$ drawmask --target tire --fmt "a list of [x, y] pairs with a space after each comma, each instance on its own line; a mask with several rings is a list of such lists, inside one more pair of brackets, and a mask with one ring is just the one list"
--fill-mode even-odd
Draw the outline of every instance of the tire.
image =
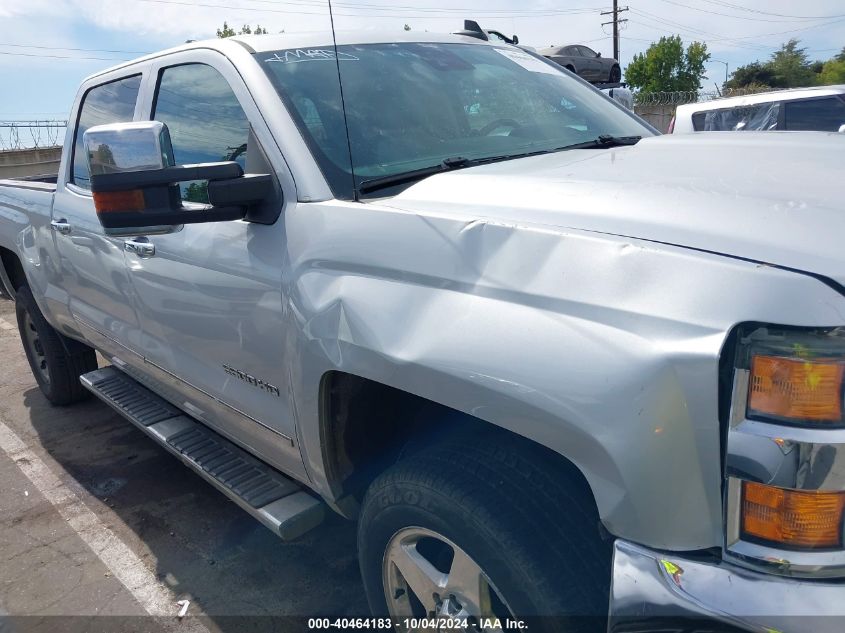
[[[369, 605], [375, 616], [428, 615], [429, 611], [406, 579], [397, 562], [410, 550], [413, 557], [423, 556], [442, 573], [450, 572], [455, 560], [468, 558], [481, 569], [483, 581], [492, 588], [487, 602], [496, 617], [556, 616], [532, 621], [531, 630], [606, 630], [611, 561], [611, 544], [602, 540], [594, 501], [580, 474], [560, 457], [519, 439], [494, 437], [482, 442], [477, 436], [468, 436], [423, 450], [392, 467], [374, 480], [363, 501], [358, 531], [359, 560]], [[468, 594], [452, 595], [455, 587], [449, 580], [439, 602], [434, 602], [435, 614], [480, 611]], [[408, 588], [414, 597], [402, 593]]]
[[97, 369], [97, 358], [94, 350], [80, 343], [65, 338], [47, 322], [35, 301], [29, 288], [23, 285], [16, 292], [16, 314], [19, 331], [28, 362], [39, 387], [46, 398], [54, 405], [60, 406], [67, 405], [83, 400], [90, 396], [89, 392], [82, 387], [79, 380], [80, 375]]
[[611, 69], [609, 75], [609, 83], [617, 83], [621, 81], [621, 69], [619, 65], [614, 65]]

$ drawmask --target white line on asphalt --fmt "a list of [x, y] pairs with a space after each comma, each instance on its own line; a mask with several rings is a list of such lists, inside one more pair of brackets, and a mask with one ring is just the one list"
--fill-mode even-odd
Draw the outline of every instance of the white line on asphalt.
[[17, 328], [2, 318], [0, 318], [0, 330], [13, 331], [15, 331]]
[[196, 618], [178, 620], [176, 599], [170, 592], [143, 563], [137, 555], [82, 502], [19, 437], [0, 417], [0, 447], [16, 464], [43, 496], [51, 503], [70, 526], [151, 616], [157, 616], [157, 623], [165, 629], [182, 632], [208, 633], [208, 629]]

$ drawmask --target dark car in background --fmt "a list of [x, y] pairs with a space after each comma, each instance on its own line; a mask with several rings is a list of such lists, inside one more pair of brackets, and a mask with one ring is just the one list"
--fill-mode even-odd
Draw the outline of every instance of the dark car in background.
[[566, 68], [586, 80], [595, 83], [603, 82], [616, 83], [621, 80], [621, 68], [617, 60], [612, 58], [603, 58], [601, 54], [584, 45], [568, 45], [538, 49], [538, 53]]

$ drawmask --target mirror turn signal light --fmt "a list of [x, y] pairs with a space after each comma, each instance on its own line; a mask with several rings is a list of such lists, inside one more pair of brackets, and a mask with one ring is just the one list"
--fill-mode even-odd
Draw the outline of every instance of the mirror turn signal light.
[[826, 359], [808, 360], [762, 355], [752, 355], [748, 403], [748, 414], [793, 420], [797, 422], [805, 421], [819, 423], [842, 423], [843, 376], [845, 372], [845, 362]]
[[145, 201], [144, 192], [139, 189], [134, 190], [102, 192], [92, 192], [95, 208], [97, 213], [109, 212], [132, 211], [143, 211], [145, 208]]
[[741, 536], [746, 539], [764, 541], [768, 544], [786, 549], [829, 549], [843, 546], [843, 515], [845, 511], [845, 492], [805, 491], [779, 488], [758, 483], [745, 481], [742, 485], [741, 526]]

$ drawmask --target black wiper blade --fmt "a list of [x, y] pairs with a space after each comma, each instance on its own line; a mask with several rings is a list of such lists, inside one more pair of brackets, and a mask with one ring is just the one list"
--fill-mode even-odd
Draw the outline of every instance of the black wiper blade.
[[418, 181], [435, 174], [447, 171], [496, 162], [548, 153], [548, 150], [535, 151], [470, 159], [465, 157], [450, 157], [443, 160], [440, 164], [409, 171], [366, 180], [360, 183], [358, 189], [359, 193], [366, 194], [371, 192]]
[[421, 180], [431, 175], [445, 171], [462, 168], [468, 166], [473, 163], [469, 159], [462, 157], [450, 157], [445, 159], [439, 164], [425, 167], [418, 169], [365, 180], [359, 184], [358, 191], [362, 194], [366, 194], [371, 192]]
[[623, 136], [601, 135], [590, 141], [574, 144], [559, 148], [560, 150], [579, 149], [601, 149], [614, 147], [636, 145], [642, 138], [642, 136]]

